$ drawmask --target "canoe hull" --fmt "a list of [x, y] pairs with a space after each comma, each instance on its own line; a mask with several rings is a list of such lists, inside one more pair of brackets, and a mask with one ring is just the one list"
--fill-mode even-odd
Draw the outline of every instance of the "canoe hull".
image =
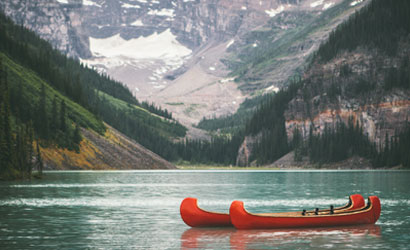
[[233, 226], [230, 220], [230, 215], [228, 214], [218, 213], [214, 212], [206, 211], [198, 207], [197, 203], [197, 199], [189, 197], [183, 200], [180, 206], [180, 214], [182, 219], [188, 226], [195, 227], [231, 227]]
[[375, 196], [369, 197], [370, 206], [359, 210], [347, 211], [339, 214], [310, 216], [273, 216], [253, 214], [250, 213], [245, 210], [244, 205], [242, 201], [235, 201], [231, 204], [230, 211], [231, 223], [238, 229], [265, 229], [288, 228], [320, 227], [344, 226], [368, 224], [374, 224], [379, 218], [381, 209], [380, 204], [380, 200]]

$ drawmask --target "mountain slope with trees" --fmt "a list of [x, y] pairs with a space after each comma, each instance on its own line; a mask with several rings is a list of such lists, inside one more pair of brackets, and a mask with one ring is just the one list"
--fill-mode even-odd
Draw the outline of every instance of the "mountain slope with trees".
[[333, 31], [328, 40], [321, 45], [297, 87], [297, 92], [291, 87], [275, 95], [261, 105], [248, 124], [246, 142], [255, 141], [252, 145], [241, 145], [252, 154], [248, 161], [241, 164], [248, 164], [253, 161], [259, 164], [269, 164], [294, 149], [295, 160], [307, 159], [311, 162], [320, 164], [340, 161], [356, 155], [370, 159], [374, 167], [393, 166], [400, 165], [409, 167], [410, 163], [408, 155], [410, 142], [409, 138], [410, 128], [408, 117], [410, 113], [410, 37], [409, 20], [410, 6], [406, 0], [392, 1], [374, 0]]
[[[1, 147], [1, 174], [5, 178], [16, 176], [29, 176], [34, 164], [38, 164], [47, 166], [48, 162], [35, 162], [41, 160], [41, 152], [67, 150], [79, 156], [82, 152], [82, 142], [87, 139], [81, 134], [84, 128], [104, 138], [107, 132], [107, 127], [103, 121], [107, 121], [147, 147], [169, 157], [173, 139], [185, 136], [185, 128], [172, 119], [172, 114], [152, 104], [138, 102], [126, 87], [85, 67], [75, 60], [68, 58], [52, 48], [48, 43], [37, 37], [34, 33], [14, 24], [0, 13], [0, 52], [1, 110], [2, 121], [0, 141]], [[133, 164], [140, 168], [168, 168], [173, 166], [169, 163], [159, 162], [160, 156], [150, 157], [145, 150], [139, 157], [140, 161]], [[143, 157], [152, 158], [157, 165], [145, 165], [141, 163]], [[168, 144], [169, 148], [161, 148], [157, 144]], [[117, 165], [121, 166], [121, 159]]]

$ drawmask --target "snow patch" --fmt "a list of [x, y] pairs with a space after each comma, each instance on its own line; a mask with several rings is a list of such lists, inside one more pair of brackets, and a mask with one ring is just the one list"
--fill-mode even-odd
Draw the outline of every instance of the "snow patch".
[[352, 2], [351, 1], [350, 6], [354, 6], [364, 1], [362, 0], [356, 0]]
[[325, 10], [329, 8], [335, 4], [332, 2], [331, 2], [329, 3], [324, 4], [323, 8], [321, 9], [324, 10]]
[[118, 67], [122, 67], [128, 65], [134, 68], [141, 69], [148, 69], [156, 72], [152, 75], [157, 79], [162, 78], [163, 74], [181, 67], [186, 59], [191, 55], [192, 51], [179, 43], [169, 29], [161, 33], [155, 33], [147, 37], [143, 37], [127, 40], [124, 39], [118, 34], [111, 37], [100, 39], [90, 37], [90, 50], [94, 58], [88, 59], [80, 59], [81, 63], [95, 69], [101, 73], [106, 73], [108, 69], [114, 69]]
[[209, 67], [209, 70], [214, 71], [217, 69], [214, 67]]
[[258, 44], [257, 43], [253, 43], [252, 46], [253, 48], [254, 46], [254, 48], [258, 46]]
[[175, 16], [174, 11], [173, 9], [163, 9], [159, 10], [151, 10], [146, 14], [150, 15], [154, 15], [163, 16], [173, 17]]
[[83, 5], [90, 6], [95, 6], [100, 7], [102, 6], [90, 0], [83, 0], [82, 3]]
[[273, 85], [265, 89], [265, 91], [272, 91], [276, 93], [279, 91], [279, 88], [278, 88]]
[[279, 8], [269, 10], [265, 10], [265, 13], [269, 15], [271, 17], [273, 17], [285, 10], [285, 7], [282, 5], [278, 7]]
[[68, 0], [57, 0], [57, 2], [64, 4], [68, 4]]
[[317, 1], [316, 1], [310, 4], [310, 7], [314, 8], [323, 4], [324, 0], [319, 0]]
[[232, 78], [228, 78], [220, 80], [219, 82], [222, 83], [226, 83], [234, 81], [235, 78], [233, 76]]
[[233, 43], [234, 45], [235, 40], [233, 39], [226, 45], [226, 49], [228, 49]]
[[123, 3], [122, 6], [122, 8], [140, 8], [140, 6], [138, 5], [134, 5], [126, 3]]
[[189, 55], [193, 52], [179, 43], [169, 29], [168, 29], [163, 32], [158, 34], [157, 32], [147, 37], [143, 37], [127, 40], [124, 39], [118, 34], [111, 37], [101, 39], [90, 37], [90, 50], [94, 56], [115, 57], [120, 56], [129, 57], [137, 59], [156, 58], [165, 58], [184, 57]]
[[141, 20], [139, 19], [138, 19], [129, 25], [134, 26], [143, 26], [143, 24]]
[[247, 7], [246, 6], [242, 6], [241, 9], [243, 10], [247, 10]]

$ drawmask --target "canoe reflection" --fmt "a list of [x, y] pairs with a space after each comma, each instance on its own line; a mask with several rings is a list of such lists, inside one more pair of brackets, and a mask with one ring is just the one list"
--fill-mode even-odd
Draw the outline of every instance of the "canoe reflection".
[[244, 249], [265, 249], [276, 248], [280, 245], [286, 243], [292, 243], [303, 242], [311, 245], [326, 245], [326, 242], [332, 243], [345, 244], [347, 245], [353, 241], [356, 242], [369, 237], [381, 237], [381, 228], [376, 225], [362, 225], [360, 226], [340, 227], [318, 228], [294, 229], [258, 230], [238, 230], [231, 228], [191, 228], [185, 231], [181, 237], [181, 249], [187, 250], [190, 249], [228, 248], [237, 250]]
[[181, 249], [187, 250], [188, 249], [199, 249], [210, 248], [211, 246], [222, 245], [227, 245], [227, 243], [229, 247], [230, 238], [232, 234], [236, 233], [236, 229], [232, 228], [192, 228], [188, 229], [182, 234], [181, 239]]
[[301, 229], [266, 230], [239, 230], [230, 236], [230, 241], [231, 249], [248, 249], [263, 245], [272, 247], [280, 245], [284, 243], [289, 243], [302, 242], [309, 243], [311, 246], [316, 244], [325, 245], [328, 243], [349, 244], [352, 240], [357, 241], [368, 236], [379, 237], [381, 233], [380, 227], [375, 225], [363, 225], [365, 226], [345, 227], [317, 228]]

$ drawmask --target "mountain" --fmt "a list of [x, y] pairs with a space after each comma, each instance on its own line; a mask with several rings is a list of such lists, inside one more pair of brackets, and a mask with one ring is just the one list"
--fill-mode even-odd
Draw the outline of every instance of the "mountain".
[[0, 8], [17, 23], [25, 26], [52, 43], [55, 48], [72, 57], [79, 58], [82, 62], [95, 68], [126, 84], [138, 99], [154, 102], [171, 111], [178, 120], [190, 128], [188, 135], [195, 138], [202, 134], [196, 130], [190, 125], [197, 123], [203, 117], [220, 116], [233, 113], [247, 97], [277, 90], [286, 84], [288, 78], [303, 70], [306, 60], [334, 27], [363, 5], [365, 1], [319, 0], [241, 0], [237, 1], [225, 0], [202, 1], [198, 0], [56, 0], [30, 1], [8, 0], [0, 2]]
[[262, 164], [272, 163], [290, 151], [294, 150], [294, 158], [301, 160], [307, 157], [310, 162], [319, 163], [337, 162], [353, 156], [358, 156], [370, 159], [373, 165], [377, 167], [383, 166], [410, 165], [408, 154], [410, 143], [410, 126], [408, 118], [410, 114], [410, 30], [409, 21], [410, 4], [403, 0], [391, 2], [378, 0], [374, 0], [351, 17], [330, 34], [328, 40], [320, 46], [300, 80], [296, 80], [287, 90], [281, 91], [262, 104], [248, 124], [246, 137], [241, 147], [237, 163], [248, 164], [254, 160]]

